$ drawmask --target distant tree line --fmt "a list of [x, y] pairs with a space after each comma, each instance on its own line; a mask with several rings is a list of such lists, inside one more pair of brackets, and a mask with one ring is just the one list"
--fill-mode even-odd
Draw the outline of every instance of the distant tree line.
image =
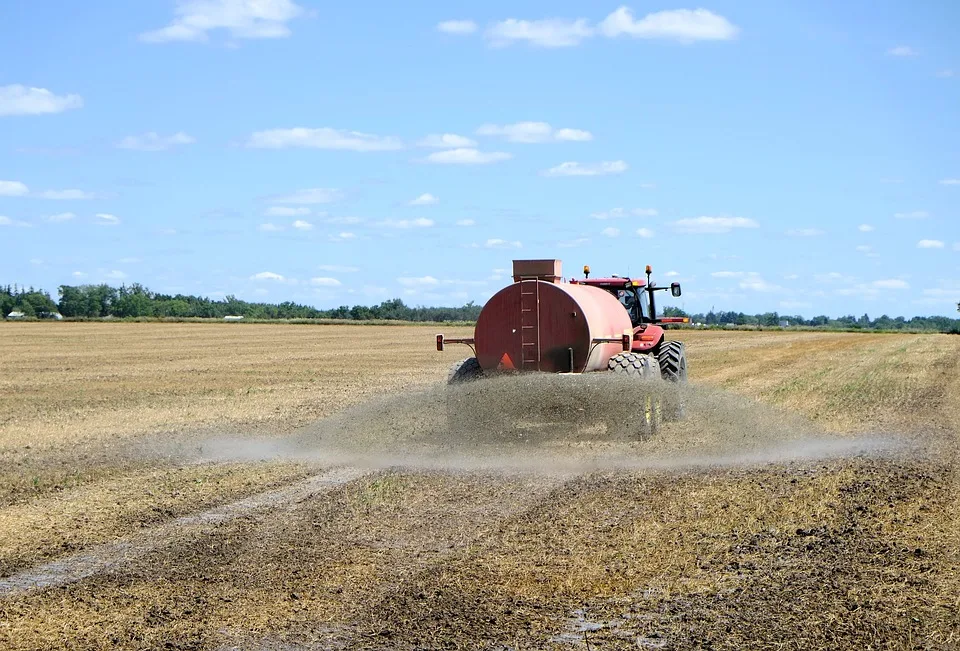
[[[182, 317], [187, 318], [222, 318], [229, 315], [242, 316], [249, 319], [293, 319], [392, 320], [422, 322], [476, 321], [483, 306], [470, 302], [460, 307], [411, 307], [397, 297], [372, 306], [353, 305], [324, 310], [291, 302], [276, 304], [246, 302], [230, 295], [221, 300], [181, 294], [171, 295], [152, 292], [139, 283], [114, 288], [105, 284], [76, 286], [62, 285], [58, 287], [59, 301], [55, 302], [48, 293], [42, 290], [11, 285], [0, 287], [0, 313], [4, 316], [18, 310], [28, 317], [42, 318], [59, 312], [63, 317], [92, 318]], [[834, 318], [823, 315], [807, 319], [799, 315], [785, 315], [774, 312], [750, 315], [742, 312], [724, 311], [689, 314], [672, 306], [663, 310], [663, 316], [688, 316], [691, 322], [712, 326], [750, 326], [777, 327], [784, 323], [794, 326], [873, 330], [917, 330], [960, 333], [960, 320], [939, 316], [903, 318], [884, 315], [871, 319], [867, 314], [857, 317], [852, 315]]]
[[871, 319], [867, 313], [859, 317], [851, 315], [834, 318], [822, 315], [807, 319], [799, 315], [786, 315], [773, 312], [752, 315], [741, 312], [723, 311], [689, 314], [677, 308], [668, 307], [663, 310], [664, 316], [688, 316], [691, 323], [700, 323], [710, 326], [723, 326], [727, 325], [775, 327], [780, 325], [816, 327], [835, 329], [892, 330], [917, 330], [960, 333], [960, 319], [953, 319], [943, 316], [915, 316], [908, 319], [902, 316], [892, 317], [885, 315]]
[[315, 318], [367, 320], [395, 320], [432, 322], [455, 321], [476, 321], [481, 307], [471, 302], [459, 307], [411, 307], [397, 297], [372, 306], [342, 306], [327, 311], [287, 301], [279, 304], [246, 302], [230, 295], [221, 300], [181, 294], [171, 295], [155, 293], [138, 283], [115, 288], [104, 284], [75, 286], [59, 285], [59, 302], [54, 302], [48, 293], [32, 288], [19, 288], [14, 285], [0, 288], [0, 306], [4, 317], [12, 311], [22, 311], [26, 317], [39, 317], [58, 312], [64, 317], [95, 318], [177, 317], [220, 318], [230, 315], [242, 316], [251, 319], [286, 319]]

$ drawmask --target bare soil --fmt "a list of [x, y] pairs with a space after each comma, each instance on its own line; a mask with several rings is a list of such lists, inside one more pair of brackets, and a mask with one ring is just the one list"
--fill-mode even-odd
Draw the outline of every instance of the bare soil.
[[[687, 343], [691, 383], [687, 415], [650, 438], [593, 421], [655, 391], [604, 384], [570, 387], [551, 377], [533, 388], [526, 378], [468, 388], [451, 419], [443, 380], [458, 352], [436, 353], [432, 329], [417, 327], [161, 324], [0, 324], [8, 372], [0, 382], [0, 583], [0, 648], [148, 649], [702, 648], [960, 648], [960, 506], [956, 466], [960, 420], [960, 336], [670, 332]], [[519, 410], [550, 422], [550, 427], [499, 429], [497, 414]], [[571, 402], [593, 404], [594, 411], [567, 411]]]

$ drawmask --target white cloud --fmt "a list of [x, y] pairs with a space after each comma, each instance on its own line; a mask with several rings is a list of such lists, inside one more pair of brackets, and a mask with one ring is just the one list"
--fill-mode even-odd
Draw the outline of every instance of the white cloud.
[[655, 209], [647, 208], [637, 208], [628, 210], [618, 207], [607, 211], [591, 213], [590, 217], [597, 220], [618, 219], [630, 215], [642, 217], [656, 216], [659, 212]]
[[58, 96], [44, 88], [28, 87], [18, 84], [0, 86], [0, 117], [18, 115], [35, 115], [59, 113], [67, 110], [82, 108], [83, 100], [79, 95], [73, 94]]
[[485, 33], [486, 38], [494, 47], [504, 47], [520, 41], [525, 41], [533, 45], [544, 47], [564, 47], [575, 46], [593, 34], [593, 30], [584, 19], [571, 20], [561, 19], [549, 19], [528, 21], [510, 18], [496, 23], [488, 28]]
[[522, 248], [521, 242], [517, 241], [510, 241], [498, 238], [490, 238], [492, 239], [487, 239], [483, 246], [486, 248], [497, 249]]
[[329, 203], [337, 201], [343, 198], [342, 192], [336, 189], [324, 188], [313, 188], [299, 190], [289, 195], [285, 195], [273, 198], [272, 201], [276, 203], [291, 204], [312, 204]]
[[620, 236], [620, 229], [613, 227], [608, 227], [601, 230], [601, 234], [607, 237], [611, 237], [612, 238]]
[[317, 268], [318, 270], [331, 272], [336, 273], [352, 273], [357, 272], [361, 269], [355, 266], [333, 265], [318, 265]]
[[559, 242], [557, 243], [557, 247], [562, 248], [573, 248], [583, 246], [590, 242], [590, 238], [583, 237], [577, 239]]
[[73, 219], [77, 216], [71, 212], [66, 212], [52, 215], [45, 218], [47, 222], [58, 223], [65, 222]]
[[283, 226], [272, 223], [263, 223], [258, 226], [258, 230], [266, 232], [279, 232], [285, 230]]
[[919, 53], [910, 46], [901, 45], [894, 47], [890, 48], [887, 52], [889, 55], [901, 57], [906, 57], [915, 56]]
[[799, 274], [789, 274], [783, 277], [787, 280], [796, 280], [800, 278]]
[[755, 221], [751, 219], [742, 217], [723, 217], [701, 216], [702, 217], [683, 219], [673, 222], [678, 231], [685, 233], [727, 233], [734, 229], [745, 228], [756, 228], [760, 225]]
[[48, 190], [32, 195], [38, 198], [52, 200], [91, 200], [96, 198], [96, 194], [76, 189], [66, 189], [64, 190]]
[[278, 217], [287, 217], [302, 216], [310, 214], [311, 212], [310, 208], [304, 207], [271, 206], [263, 213], [267, 216]]
[[737, 38], [740, 30], [725, 18], [705, 9], [688, 10], [684, 9], [662, 11], [649, 14], [639, 20], [634, 19], [631, 10], [625, 6], [621, 6], [602, 21], [598, 27], [599, 32], [612, 39], [624, 34], [635, 38], [654, 39], [670, 39], [685, 43], [706, 40], [732, 40]]
[[104, 278], [112, 280], [122, 280], [126, 278], [127, 274], [122, 271], [118, 270], [112, 270], [104, 274]]
[[119, 225], [121, 222], [120, 218], [114, 215], [106, 213], [98, 213], [94, 216], [96, 217], [96, 223], [100, 225], [110, 226]]
[[928, 239], [923, 239], [917, 242], [917, 248], [932, 249], [941, 249], [945, 247], [944, 241]]
[[909, 289], [909, 284], [901, 279], [887, 279], [883, 280], [873, 281], [872, 286], [879, 289]]
[[434, 225], [434, 221], [426, 218], [418, 218], [414, 219], [406, 219], [398, 220], [388, 219], [377, 223], [378, 225], [391, 228], [404, 229], [430, 227]]
[[856, 251], [864, 253], [868, 253], [872, 252], [873, 248], [872, 246], [868, 245], [859, 245], [855, 247]]
[[910, 212], [895, 213], [894, 217], [898, 219], [923, 219], [929, 217], [929, 213], [925, 211], [914, 211]]
[[349, 232], [341, 232], [334, 235], [330, 235], [328, 239], [334, 242], [340, 242], [353, 240], [357, 238], [356, 234]]
[[472, 148], [458, 148], [455, 149], [437, 152], [429, 155], [426, 160], [431, 163], [446, 164], [488, 164], [503, 161], [512, 158], [511, 154], [504, 152], [481, 152]]
[[444, 33], [461, 35], [474, 33], [477, 29], [477, 24], [471, 20], [447, 20], [437, 24], [437, 30]]
[[314, 277], [310, 279], [311, 285], [325, 287], [336, 287], [341, 286], [342, 283], [338, 280], [334, 278], [330, 277]]
[[0, 196], [14, 197], [27, 195], [29, 191], [28, 187], [21, 182], [15, 181], [0, 181]]
[[435, 286], [440, 284], [440, 280], [428, 275], [421, 277], [401, 277], [396, 279], [401, 285], [408, 286]]
[[291, 35], [287, 23], [305, 13], [302, 8], [290, 0], [177, 0], [174, 20], [168, 26], [139, 34], [140, 40], [147, 43], [164, 43], [174, 41], [204, 42], [208, 40], [208, 32], [217, 29], [227, 30], [231, 37], [238, 39], [282, 38]]
[[676, 277], [680, 275], [679, 272], [675, 271], [669, 271], [664, 274], [665, 277]]
[[339, 216], [326, 219], [326, 223], [333, 224], [347, 224], [349, 225], [358, 224], [366, 221], [362, 218], [354, 216]]
[[945, 179], [939, 180], [939, 184], [943, 185], [952, 186], [960, 186], [960, 179], [954, 178], [949, 178]]
[[464, 227], [474, 226], [476, 222], [472, 219], [461, 219], [456, 222], [456, 225]]
[[292, 227], [298, 230], [304, 231], [308, 231], [313, 229], [313, 224], [304, 220], [296, 220], [292, 223]]
[[477, 142], [467, 137], [455, 134], [443, 133], [445, 134], [431, 134], [417, 142], [418, 146], [423, 147], [449, 149], [452, 148], [471, 148], [476, 146]]
[[778, 302], [781, 308], [794, 309], [798, 309], [811, 308], [812, 304], [809, 302], [801, 301], [786, 300]]
[[387, 151], [402, 149], [403, 143], [395, 137], [384, 137], [366, 133], [329, 128], [309, 128], [297, 127], [288, 129], [276, 129], [254, 132], [248, 140], [247, 146], [253, 148], [277, 149], [294, 148], [306, 148], [332, 150], [346, 150], [360, 152]]
[[713, 272], [711, 274], [712, 277], [721, 278], [737, 278], [742, 277], [747, 274], [743, 272], [733, 271], [719, 271]]
[[425, 205], [432, 205], [439, 202], [439, 198], [429, 193], [425, 193], [407, 203], [412, 206]]
[[768, 282], [762, 278], [759, 274], [752, 272], [744, 277], [739, 284], [740, 289], [762, 292], [781, 291], [782, 287]]
[[563, 141], [588, 141], [594, 139], [590, 131], [568, 128], [554, 129], [549, 123], [543, 122], [524, 121], [516, 123], [503, 125], [487, 124], [482, 125], [476, 130], [477, 135], [490, 136], [500, 136], [511, 142], [529, 144]]
[[71, 275], [76, 278], [83, 278], [87, 276], [88, 275], [84, 272], [80, 271], [73, 271]]
[[623, 173], [628, 167], [627, 163], [621, 160], [616, 161], [604, 161], [592, 164], [582, 164], [578, 162], [566, 162], [542, 172], [543, 176], [554, 177], [587, 176], [596, 176]]
[[6, 216], [0, 215], [0, 226], [8, 226], [27, 227], [30, 225], [27, 223], [22, 221], [14, 220]]
[[640, 228], [636, 230], [636, 235], [643, 238], [652, 238], [655, 232], [648, 228]]
[[785, 232], [788, 236], [797, 237], [812, 237], [822, 235], [825, 233], [822, 230], [813, 228], [807, 228], [803, 229], [791, 229]]
[[861, 232], [871, 232], [875, 230], [875, 229], [872, 225], [866, 224], [862, 224], [858, 226], [858, 230]]
[[252, 280], [268, 280], [282, 282], [286, 281], [286, 278], [282, 275], [272, 272], [268, 271], [264, 271], [253, 275], [249, 278]]
[[191, 144], [195, 142], [194, 138], [183, 132], [179, 132], [170, 136], [161, 136], [155, 132], [148, 132], [141, 135], [133, 136], [129, 136], [120, 141], [116, 146], [121, 149], [144, 151], [162, 151], [170, 149], [177, 145], [182, 145]]

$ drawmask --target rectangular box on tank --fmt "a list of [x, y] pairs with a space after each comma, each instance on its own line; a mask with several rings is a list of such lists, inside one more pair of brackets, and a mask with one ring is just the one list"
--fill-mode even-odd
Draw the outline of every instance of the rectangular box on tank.
[[558, 282], [562, 276], [562, 261], [558, 259], [536, 259], [534, 260], [513, 260], [513, 273], [514, 281], [518, 282], [522, 279], [528, 279], [535, 278], [549, 282]]

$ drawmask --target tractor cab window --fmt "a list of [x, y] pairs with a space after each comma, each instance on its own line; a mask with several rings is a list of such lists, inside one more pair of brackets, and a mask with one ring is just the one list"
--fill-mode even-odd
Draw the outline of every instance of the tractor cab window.
[[644, 314], [643, 315], [642, 301], [640, 301], [636, 291], [632, 289], [617, 289], [615, 295], [627, 311], [630, 316], [632, 324], [636, 327], [645, 321]]

